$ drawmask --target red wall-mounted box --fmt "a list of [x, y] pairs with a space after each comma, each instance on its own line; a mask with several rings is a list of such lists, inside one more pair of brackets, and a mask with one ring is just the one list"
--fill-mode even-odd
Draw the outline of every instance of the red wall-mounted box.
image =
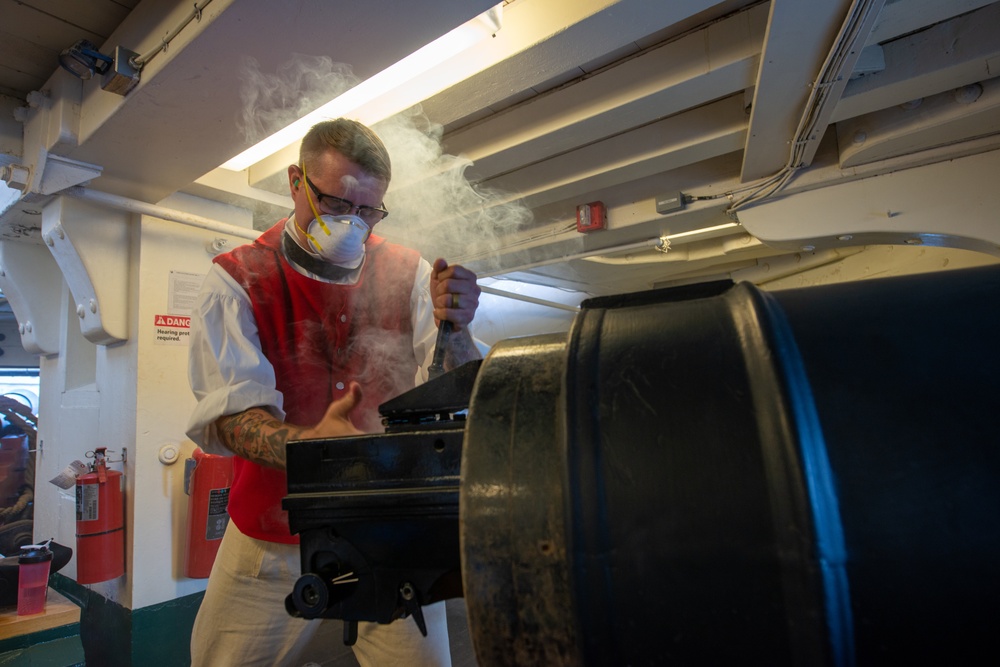
[[606, 209], [603, 202], [597, 201], [578, 206], [577, 209], [577, 228], [579, 232], [588, 232], [606, 228]]

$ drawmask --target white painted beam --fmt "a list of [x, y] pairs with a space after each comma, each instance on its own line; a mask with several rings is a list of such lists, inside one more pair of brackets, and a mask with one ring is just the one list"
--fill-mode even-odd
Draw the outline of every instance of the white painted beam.
[[578, 258], [529, 270], [535, 275], [566, 281], [562, 284], [576, 284], [578, 289], [585, 287], [602, 294], [622, 293], [639, 289], [649, 289], [667, 284], [678, 284], [727, 277], [731, 272], [756, 266], [759, 259], [776, 256], [785, 253], [753, 241], [740, 251], [734, 253], [730, 251], [741, 239], [732, 236], [712, 238], [670, 249], [667, 253], [646, 252], [633, 257], [633, 261], [611, 265], [599, 256], [586, 259]]
[[738, 215], [746, 230], [770, 246], [781, 249], [824, 249], [852, 245], [892, 244], [927, 245], [964, 248], [1000, 257], [1000, 226], [995, 224], [996, 211], [1000, 209], [1000, 190], [996, 186], [996, 174], [1000, 172], [1000, 150], [993, 151], [848, 182], [777, 198], [741, 210]]
[[[710, 256], [717, 261], [729, 261], [722, 257], [753, 257], [759, 252], [773, 252], [751, 239], [723, 213], [727, 200], [698, 201], [688, 204], [683, 211], [666, 215], [656, 214], [654, 200], [650, 198], [607, 206], [608, 227], [604, 230], [583, 234], [576, 231], [572, 221], [573, 210], [568, 211], [566, 220], [553, 221], [548, 235], [536, 230], [518, 239], [504, 239], [504, 246], [493, 249], [487, 258], [480, 253], [457, 259], [481, 276], [504, 275], [513, 279], [539, 282], [603, 294], [635, 290], [637, 280], [649, 288], [654, 280], [645, 276], [655, 274], [659, 280], [671, 272], [684, 272], [689, 269], [682, 260], [699, 260], [698, 268], [703, 269], [711, 263]], [[637, 257], [652, 254], [648, 249], [665, 236], [673, 236], [667, 255], [672, 255], [668, 264], [635, 262], [630, 266], [602, 266], [598, 261], [584, 262], [581, 258], [593, 256], [621, 257], [623, 253]]]
[[484, 180], [548, 156], [558, 155], [739, 92], [753, 85], [767, 18], [767, 6], [759, 5], [687, 36], [650, 51], [563, 89], [538, 97], [504, 113], [448, 135], [444, 147], [447, 152], [473, 160], [467, 175], [476, 180]]
[[851, 4], [850, 0], [816, 0], [809, 2], [790, 0], [772, 0], [769, 22], [755, 90], [741, 176], [744, 183], [779, 173], [788, 163], [797, 128], [823, 63], [833, 44]]
[[901, 36], [953, 18], [997, 2], [997, 0], [899, 0], [885, 5], [876, 22], [865, 45], [881, 44]]
[[[610, 51], [621, 54], [640, 51], [635, 42], [664, 27], [669, 26], [720, 3], [716, 0], [691, 0], [681, 3], [634, 0], [546, 0], [542, 2], [513, 3], [504, 9], [503, 25], [493, 38], [476, 45], [453, 59], [468, 67], [473, 64], [466, 79], [421, 104], [423, 109], [434, 122], [444, 124], [467, 115], [489, 109], [490, 105], [517, 95], [532, 96], [531, 87], [557, 79], [569, 79], [584, 75], [581, 65], [607, 56]], [[249, 184], [255, 187], [297, 160], [297, 146], [286, 148], [254, 165], [249, 171]], [[591, 86], [592, 103], [601, 103], [608, 92], [597, 91]], [[481, 172], [480, 178], [495, 174], [504, 167], [500, 163]], [[718, 41], [713, 45], [723, 59], [725, 46]], [[506, 163], [519, 161], [521, 156], [511, 155]], [[465, 150], [461, 146], [448, 149], [454, 153]]]
[[905, 107], [897, 106], [838, 123], [837, 127], [840, 150], [840, 165], [842, 169], [917, 152], [936, 147], [957, 143], [970, 136], [985, 136], [1000, 133], [1000, 78], [995, 78], [924, 99], [920, 104]]
[[[576, 205], [594, 200], [597, 192], [609, 192], [621, 186], [630, 187], [637, 180], [647, 179], [647, 184], [680, 168], [739, 151], [745, 138], [746, 116], [742, 93], [533, 164], [479, 184], [478, 190], [486, 196], [466, 197], [459, 203], [455, 195], [466, 193], [467, 183], [454, 183], [451, 172], [443, 171], [441, 177], [418, 182], [410, 188], [390, 189], [385, 199], [390, 211], [406, 211], [400, 215], [393, 215], [379, 225], [388, 239], [409, 245], [429, 254], [461, 254], [482, 244], [495, 245], [497, 240], [522, 232], [532, 236], [553, 216], [546, 212], [526, 229], [522, 229], [522, 212], [549, 205], [555, 217], [575, 214]], [[629, 201], [648, 197], [648, 215], [655, 216], [654, 191], [629, 196]], [[463, 229], [461, 234], [453, 234], [455, 228]]]
[[807, 111], [808, 119], [803, 128], [803, 132], [797, 139], [799, 152], [794, 161], [793, 167], [808, 166], [812, 161], [831, 123], [831, 118], [837, 103], [850, 80], [850, 76], [865, 49], [864, 44], [883, 6], [884, 0], [864, 0], [856, 5], [857, 9], [846, 21], [837, 44], [833, 46], [824, 71], [820, 72], [820, 81], [817, 85], [822, 87], [814, 99], [813, 107]]
[[536, 163], [505, 175], [484, 182], [483, 186], [504, 192], [515, 193], [529, 205], [533, 207], [556, 201], [586, 196], [592, 191], [642, 178], [739, 150], [745, 138], [746, 122], [742, 93], [712, 103]]
[[211, 197], [211, 192], [223, 193], [238, 198], [245, 207], [250, 208], [257, 202], [279, 207], [289, 210], [293, 209], [293, 202], [289, 194], [278, 194], [251, 185], [248, 181], [248, 172], [235, 172], [220, 168], [212, 171], [195, 180], [195, 187], [187, 189], [193, 194]]
[[[286, 100], [319, 102], [324, 81], [297, 75], [298, 54], [348, 64], [359, 78], [369, 77], [491, 6], [492, 0], [437, 0], [431, 3], [401, 3], [396, 0], [367, 0], [363, 2], [326, 2], [322, 0], [213, 0], [205, 9], [200, 20], [189, 23], [170, 44], [144, 67], [139, 85], [125, 97], [102, 91], [97, 80], [85, 82], [80, 112], [80, 145], [60, 153], [70, 158], [105, 167], [102, 177], [93, 184], [97, 189], [153, 203], [181, 189], [247, 147], [238, 123], [248, 105], [241, 96], [242, 85], [255, 86], [241, 77], [247, 59], [256, 59], [260, 72], [275, 74], [285, 65]], [[140, 2], [103, 46], [106, 52], [118, 44], [141, 53], [150, 50], [190, 12], [190, 4], [171, 2]], [[262, 111], [278, 112], [276, 108], [251, 110], [259, 121]], [[60, 71], [54, 77], [70, 75]]]
[[834, 111], [831, 122], [852, 118], [1000, 75], [1000, 3], [993, 4], [884, 45], [885, 71], [851, 80]]
[[424, 102], [424, 109], [434, 121], [445, 125], [495, 105], [572, 71], [583, 74], [581, 66], [614, 52], [620, 53], [625, 49], [640, 50], [636, 42], [651, 34], [725, 2], [714, 0], [687, 0], [683, 2], [650, 2], [643, 0], [546, 0], [542, 2], [516, 2], [504, 9], [504, 25], [495, 38], [475, 49], [485, 51], [472, 57], [492, 64], [473, 76]]

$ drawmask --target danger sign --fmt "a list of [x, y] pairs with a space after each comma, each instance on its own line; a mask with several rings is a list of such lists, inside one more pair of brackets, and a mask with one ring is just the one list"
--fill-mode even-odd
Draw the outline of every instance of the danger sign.
[[155, 315], [155, 326], [162, 327], [190, 328], [191, 318], [186, 316], [164, 315]]
[[158, 314], [154, 316], [155, 320], [155, 327], [154, 342], [158, 345], [187, 345], [190, 334], [190, 330], [191, 316], [186, 316]]

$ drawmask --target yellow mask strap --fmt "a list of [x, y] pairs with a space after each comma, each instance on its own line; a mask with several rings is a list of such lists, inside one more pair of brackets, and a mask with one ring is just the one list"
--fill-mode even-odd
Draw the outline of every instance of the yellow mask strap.
[[[311, 188], [307, 179], [304, 162], [302, 166], [304, 184], [306, 189], [307, 197], [310, 207], [314, 215], [314, 218], [326, 235], [330, 236], [330, 230], [322, 220], [319, 212], [313, 200], [311, 193]], [[316, 248], [322, 247], [313, 236], [309, 234], [306, 230], [302, 228], [298, 220], [296, 218], [296, 225], [300, 230]]]

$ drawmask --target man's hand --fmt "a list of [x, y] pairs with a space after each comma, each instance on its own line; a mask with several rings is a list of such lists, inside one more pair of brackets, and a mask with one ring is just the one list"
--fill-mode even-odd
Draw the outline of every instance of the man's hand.
[[432, 265], [430, 290], [434, 308], [434, 316], [438, 322], [447, 321], [453, 323], [453, 332], [448, 338], [443, 365], [445, 369], [450, 370], [474, 359], [480, 359], [481, 355], [473, 340], [468, 326], [473, 320], [479, 304], [480, 289], [475, 274], [459, 265], [449, 266], [445, 260], [438, 258]]
[[348, 393], [330, 404], [323, 418], [311, 428], [303, 431], [298, 439], [334, 437], [349, 435], [358, 435], [363, 434], [353, 424], [350, 420], [350, 414], [362, 399], [362, 391], [359, 383], [351, 381]]
[[479, 302], [481, 291], [477, 283], [476, 274], [462, 266], [456, 265], [449, 266], [444, 259], [439, 258], [432, 264], [430, 291], [434, 308], [434, 316], [439, 321], [452, 321], [455, 331], [460, 331], [473, 321]]
[[280, 421], [264, 408], [255, 407], [236, 414], [223, 416], [216, 420], [217, 431], [223, 444], [235, 454], [263, 466], [284, 470], [286, 466], [286, 446], [289, 441], [312, 438], [333, 437], [362, 434], [350, 421], [349, 415], [362, 399], [362, 391], [359, 383], [351, 382], [349, 392], [343, 397], [332, 402], [321, 420], [312, 427], [304, 427]]

